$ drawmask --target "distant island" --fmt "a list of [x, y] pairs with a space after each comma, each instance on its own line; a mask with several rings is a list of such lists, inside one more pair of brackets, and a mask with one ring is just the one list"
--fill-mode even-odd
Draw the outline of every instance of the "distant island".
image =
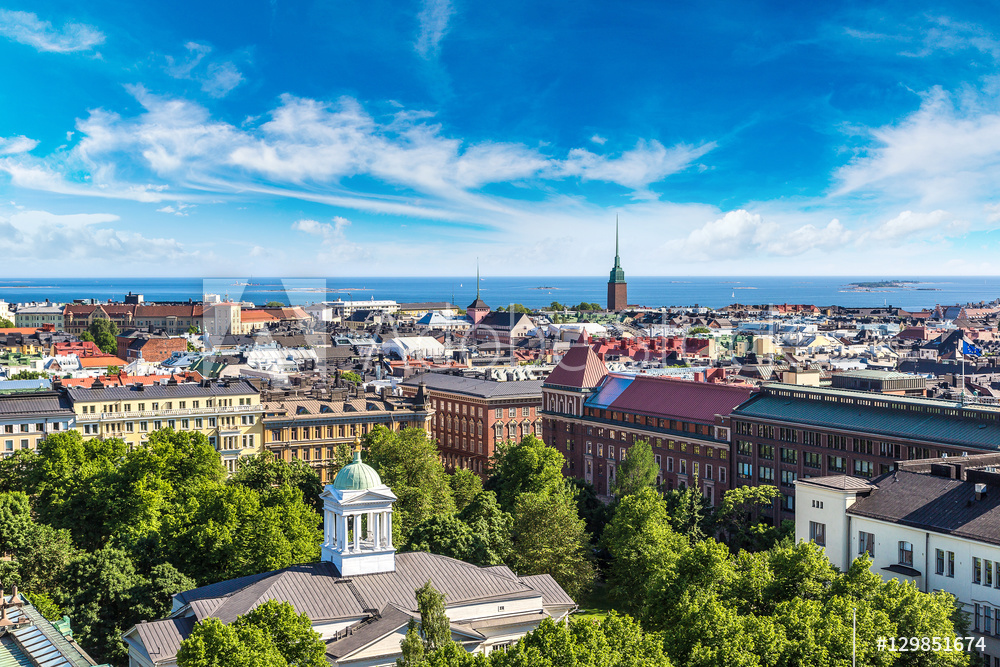
[[902, 288], [918, 284], [917, 281], [899, 280], [882, 280], [884, 281], [861, 282], [851, 282], [846, 287], [858, 289], [871, 289]]

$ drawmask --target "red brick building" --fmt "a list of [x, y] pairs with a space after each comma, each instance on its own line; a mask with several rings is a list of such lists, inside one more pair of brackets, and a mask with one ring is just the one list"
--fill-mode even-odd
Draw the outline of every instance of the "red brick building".
[[129, 362], [135, 361], [141, 357], [145, 361], [154, 363], [168, 360], [174, 352], [183, 352], [187, 350], [187, 339], [180, 337], [172, 337], [162, 334], [153, 334], [135, 331], [117, 337], [117, 356]]
[[640, 439], [650, 441], [660, 472], [658, 482], [668, 489], [696, 485], [714, 506], [731, 486], [729, 413], [755, 393], [751, 387], [698, 382], [646, 375], [610, 374], [590, 347], [573, 347], [543, 383], [543, 440], [563, 453], [567, 460], [566, 474], [590, 481], [599, 495], [610, 495], [617, 466], [626, 458], [629, 447]]
[[542, 432], [540, 414], [542, 381], [515, 381], [497, 382], [439, 373], [426, 373], [406, 380], [402, 385], [403, 396], [414, 396], [421, 383], [435, 414], [430, 431], [437, 442], [442, 459], [447, 469], [466, 468], [481, 473], [485, 472], [488, 459], [493, 455], [496, 445], [507, 440], [517, 441], [530, 433], [541, 438]]

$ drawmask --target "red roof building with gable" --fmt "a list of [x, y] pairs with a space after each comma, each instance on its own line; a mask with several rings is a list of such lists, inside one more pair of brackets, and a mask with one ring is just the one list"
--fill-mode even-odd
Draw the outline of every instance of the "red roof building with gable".
[[699, 382], [642, 374], [608, 373], [597, 352], [588, 346], [572, 348], [542, 385], [543, 440], [566, 457], [566, 475], [584, 479], [593, 484], [598, 496], [610, 496], [613, 492], [616, 468], [626, 459], [629, 447], [644, 439], [651, 445], [659, 472], [657, 483], [667, 490], [695, 485], [712, 505], [717, 505], [725, 491], [732, 488], [729, 414], [756, 392], [751, 386], [723, 384], [725, 374], [715, 372], [698, 374]]

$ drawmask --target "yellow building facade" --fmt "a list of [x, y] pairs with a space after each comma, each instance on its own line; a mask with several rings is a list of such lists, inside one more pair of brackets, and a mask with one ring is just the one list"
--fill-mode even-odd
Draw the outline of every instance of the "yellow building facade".
[[258, 389], [247, 380], [205, 381], [199, 383], [174, 383], [117, 387], [104, 387], [97, 383], [91, 388], [73, 387], [66, 390], [75, 416], [75, 427], [86, 438], [120, 438], [133, 447], [143, 446], [153, 431], [169, 428], [177, 431], [202, 433], [219, 453], [222, 461], [229, 472], [234, 472], [239, 458], [263, 451], [263, 432], [262, 419], [264, 410]]

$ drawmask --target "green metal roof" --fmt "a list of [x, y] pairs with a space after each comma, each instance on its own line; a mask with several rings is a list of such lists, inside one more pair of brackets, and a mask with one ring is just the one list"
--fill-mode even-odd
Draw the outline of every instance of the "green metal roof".
[[[994, 451], [1000, 450], [1000, 419], [984, 420], [972, 416], [962, 417], [945, 414], [945, 410], [963, 412], [954, 403], [939, 401], [940, 413], [913, 410], [910, 406], [926, 408], [928, 400], [905, 401], [893, 400], [887, 404], [896, 407], [882, 407], [830, 400], [831, 391], [814, 391], [809, 387], [812, 398], [800, 398], [761, 393], [732, 412], [733, 417], [759, 418], [811, 426], [879, 435], [889, 440], [904, 439]], [[882, 403], [888, 397], [880, 394], [868, 393], [866, 397]]]
[[352, 462], [338, 472], [333, 483], [334, 488], [340, 490], [363, 490], [382, 486], [381, 479], [375, 470], [362, 462], [360, 451], [356, 451]]

